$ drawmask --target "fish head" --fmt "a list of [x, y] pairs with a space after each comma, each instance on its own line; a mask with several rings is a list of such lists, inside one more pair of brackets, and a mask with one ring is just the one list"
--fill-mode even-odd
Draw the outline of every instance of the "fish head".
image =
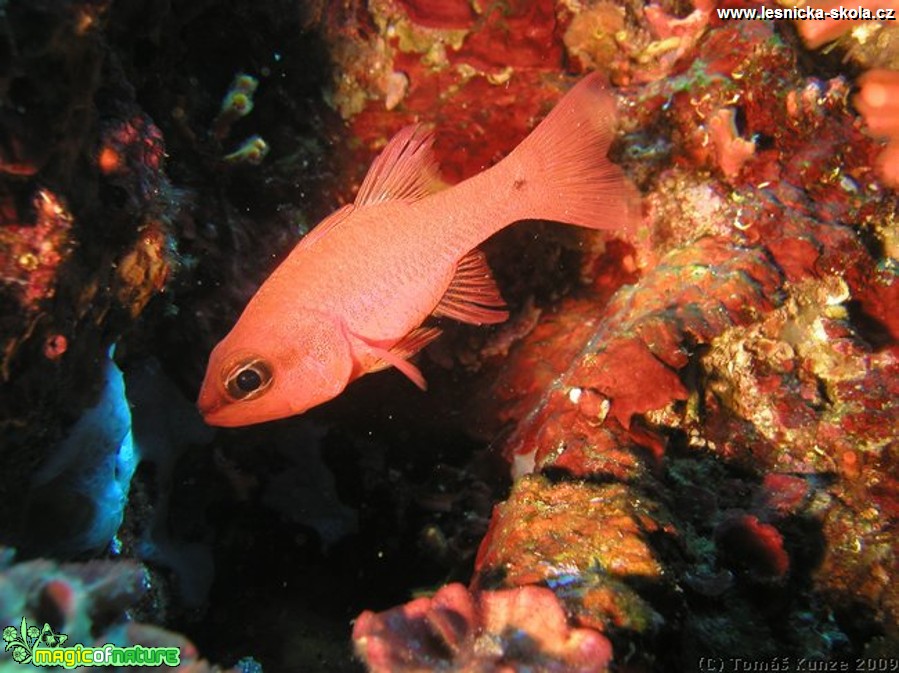
[[245, 426], [283, 418], [302, 413], [337, 396], [349, 383], [353, 369], [353, 359], [346, 333], [338, 322], [318, 312], [309, 311], [300, 316], [273, 324], [260, 324], [243, 316], [231, 331], [212, 351], [198, 399], [197, 406], [207, 424], [225, 427]]

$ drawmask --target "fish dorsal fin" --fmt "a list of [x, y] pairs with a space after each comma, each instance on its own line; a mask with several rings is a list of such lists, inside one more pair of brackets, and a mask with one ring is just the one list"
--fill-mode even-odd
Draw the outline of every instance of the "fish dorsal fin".
[[354, 204], [347, 204], [332, 213], [324, 219], [304, 236], [297, 247], [307, 248], [313, 245], [342, 222], [345, 221], [354, 209]]
[[463, 322], [475, 324], [491, 324], [503, 322], [508, 318], [508, 313], [505, 309], [505, 303], [497, 287], [483, 253], [477, 248], [470, 252], [458, 263], [455, 274], [446, 292], [433, 312], [435, 316], [452, 318]]
[[420, 125], [411, 125], [402, 129], [391, 139], [378, 157], [374, 160], [360, 188], [355, 200], [355, 205], [360, 206], [396, 199], [417, 200], [439, 189], [441, 182], [437, 164], [432, 148], [433, 134]]
[[441, 335], [441, 329], [434, 327], [420, 327], [413, 330], [388, 350], [377, 346], [363, 338], [357, 336], [379, 360], [367, 368], [367, 373], [377, 372], [392, 366], [398, 369], [422, 390], [427, 388], [426, 382], [420, 370], [407, 359], [412, 356]]

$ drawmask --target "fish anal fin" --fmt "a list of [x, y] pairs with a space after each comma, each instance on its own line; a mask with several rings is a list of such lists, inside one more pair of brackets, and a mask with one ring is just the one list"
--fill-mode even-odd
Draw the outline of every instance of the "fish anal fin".
[[446, 317], [472, 324], [493, 324], [503, 322], [508, 318], [508, 313], [505, 309], [506, 305], [493, 278], [484, 254], [477, 248], [470, 252], [458, 263], [455, 274], [446, 292], [432, 313], [438, 317]]
[[417, 353], [441, 335], [442, 329], [435, 327], [418, 327], [410, 332], [390, 349], [391, 352], [405, 359]]
[[312, 229], [303, 237], [298, 245], [307, 248], [313, 245], [346, 219], [354, 209], [353, 204], [346, 204], [328, 216]]
[[433, 134], [422, 126], [417, 124], [403, 128], [390, 140], [381, 153], [373, 162], [360, 188], [355, 200], [355, 205], [360, 206], [396, 199], [417, 200], [440, 189], [442, 184], [435, 156], [432, 148]]
[[374, 364], [366, 368], [368, 373], [377, 372], [392, 366], [399, 370], [417, 386], [423, 390], [427, 390], [427, 384], [420, 370], [407, 359], [412, 356], [440, 336], [441, 330], [435, 327], [420, 327], [413, 330], [388, 350], [362, 339], [366, 346], [378, 359]]

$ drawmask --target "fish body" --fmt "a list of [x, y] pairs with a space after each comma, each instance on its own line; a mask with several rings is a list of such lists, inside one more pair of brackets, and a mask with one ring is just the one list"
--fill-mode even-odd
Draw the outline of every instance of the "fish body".
[[522, 219], [549, 219], [594, 228], [629, 227], [635, 222], [638, 201], [635, 189], [606, 155], [615, 127], [615, 102], [598, 75], [590, 75], [577, 84], [525, 140], [498, 164], [452, 187], [442, 189], [429, 134], [417, 125], [401, 130], [374, 162], [354, 201], [329, 216], [301, 240], [250, 301], [232, 330], [213, 350], [197, 404], [205, 419], [211, 425], [241, 426], [299, 414], [338, 395], [349, 382], [365, 374], [394, 365], [423, 389], [425, 379], [407, 359], [439, 335], [439, 329], [423, 325], [429, 316], [448, 317], [475, 324], [501, 323], [508, 314], [478, 245], [505, 226]]

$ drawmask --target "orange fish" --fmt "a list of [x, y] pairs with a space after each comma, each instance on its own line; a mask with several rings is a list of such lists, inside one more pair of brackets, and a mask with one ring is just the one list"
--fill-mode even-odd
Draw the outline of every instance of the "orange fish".
[[509, 224], [524, 219], [553, 220], [596, 229], [631, 226], [636, 221], [637, 193], [619, 168], [605, 158], [616, 126], [615, 101], [596, 73], [581, 80], [520, 145], [498, 164], [452, 187], [442, 189], [429, 132], [416, 125], [399, 131], [374, 161], [354, 201], [334, 212], [302, 239], [255, 293], [230, 333], [212, 351], [197, 404], [207, 424], [221, 426], [242, 426], [296, 415], [339, 395], [352, 380], [393, 365], [424, 390], [424, 377], [408, 359], [439, 336], [440, 328], [424, 324], [431, 315], [476, 324], [500, 323], [509, 315], [478, 245]]

